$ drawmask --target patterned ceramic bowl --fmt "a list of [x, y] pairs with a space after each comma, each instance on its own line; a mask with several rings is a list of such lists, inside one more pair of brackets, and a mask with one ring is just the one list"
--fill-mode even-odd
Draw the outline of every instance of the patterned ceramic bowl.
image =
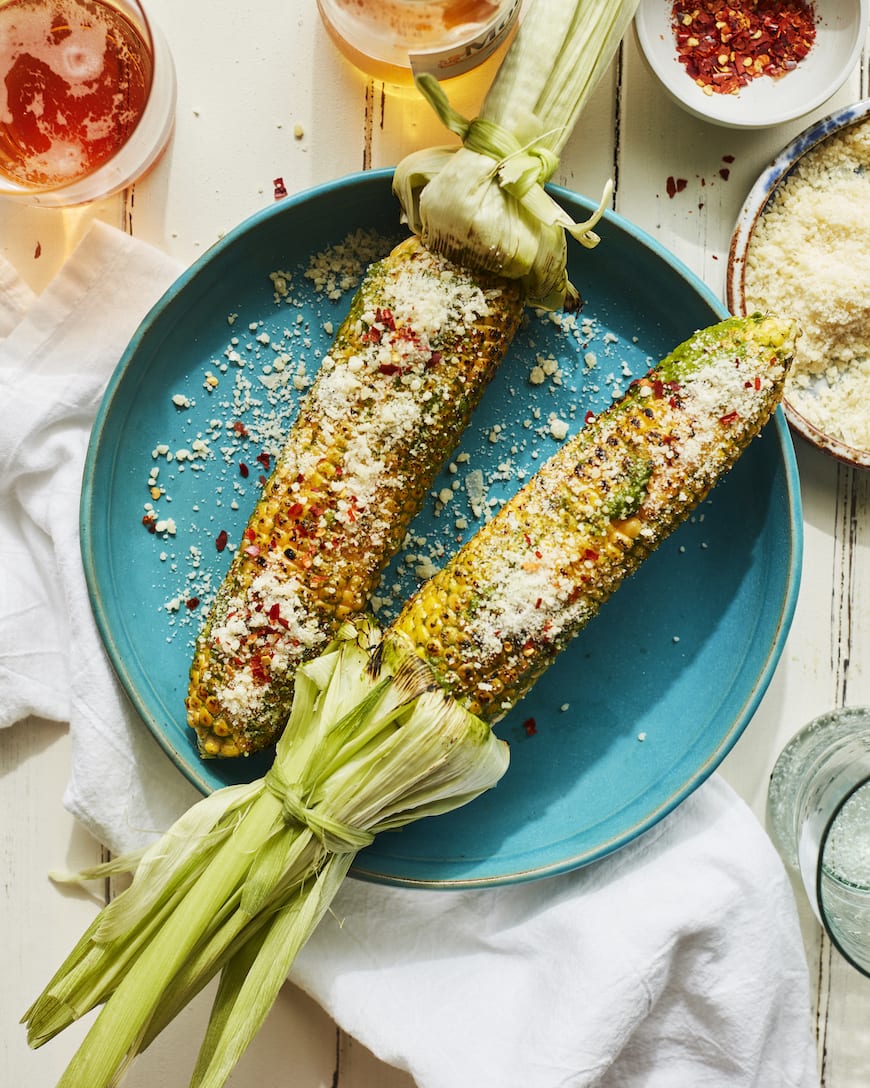
[[[870, 317], [865, 274], [870, 276], [870, 223], [861, 208], [870, 206], [870, 98], [837, 111], [807, 128], [770, 163], [750, 190], [739, 215], [731, 239], [726, 280], [726, 304], [733, 314], [745, 313], [767, 303], [782, 310], [781, 300], [790, 289], [796, 319], [806, 325], [804, 337], [818, 354], [826, 321], [837, 341], [830, 359], [854, 357], [825, 376], [804, 377], [798, 387], [796, 366], [782, 406], [793, 430], [821, 450], [846, 463], [870, 468], [870, 418], [866, 406], [870, 401]], [[778, 255], [768, 282], [774, 286], [768, 299], [759, 288], [758, 264], [766, 239], [775, 238], [775, 247], [763, 252]], [[781, 242], [785, 232], [790, 230], [787, 216], [794, 216], [795, 249], [792, 256]], [[775, 236], [763, 217], [773, 209], [778, 218]], [[797, 181], [806, 190], [807, 202], [797, 203]], [[839, 153], [845, 137], [857, 142]], [[788, 186], [788, 204], [781, 201]]]

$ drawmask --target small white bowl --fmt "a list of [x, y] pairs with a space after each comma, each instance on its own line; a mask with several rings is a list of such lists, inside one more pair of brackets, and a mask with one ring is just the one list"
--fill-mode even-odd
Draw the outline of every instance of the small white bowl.
[[[731, 314], [747, 313], [746, 290], [746, 262], [756, 228], [766, 209], [781, 183], [785, 181], [801, 159], [827, 140], [849, 127], [870, 120], [870, 97], [843, 108], [813, 123], [786, 146], [768, 165], [756, 181], [745, 200], [737, 219], [731, 238], [726, 276], [726, 303]], [[844, 463], [860, 468], [870, 468], [870, 450], [857, 448], [826, 432], [801, 413], [789, 397], [787, 387], [783, 402], [785, 415], [794, 432], [821, 451]]]
[[647, 64], [673, 99], [693, 115], [721, 126], [750, 129], [765, 128], [801, 117], [823, 104], [841, 87], [856, 65], [866, 35], [870, 10], [869, 0], [813, 0], [812, 7], [816, 16], [816, 37], [810, 52], [792, 71], [777, 79], [764, 76], [752, 80], [734, 94], [707, 93], [693, 81], [678, 56], [672, 21], [672, 3], [668, 0], [641, 0], [634, 23], [637, 40]]

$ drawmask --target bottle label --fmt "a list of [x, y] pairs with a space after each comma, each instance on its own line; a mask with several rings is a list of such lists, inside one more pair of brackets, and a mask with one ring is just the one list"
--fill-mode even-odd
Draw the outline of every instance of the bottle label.
[[474, 35], [468, 41], [453, 43], [449, 48], [416, 52], [409, 54], [411, 70], [415, 76], [427, 72], [439, 79], [446, 79], [465, 73], [481, 63], [494, 53], [510, 34], [517, 20], [522, 0], [514, 0], [511, 4], [497, 14], [489, 24], [475, 29]]

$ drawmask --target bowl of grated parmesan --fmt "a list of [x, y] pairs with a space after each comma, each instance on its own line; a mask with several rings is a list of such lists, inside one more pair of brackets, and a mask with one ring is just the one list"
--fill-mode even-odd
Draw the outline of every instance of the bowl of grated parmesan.
[[726, 5], [721, 0], [640, 0], [634, 22], [635, 35], [645, 62], [671, 99], [692, 115], [717, 125], [743, 129], [762, 129], [803, 117], [824, 104], [836, 93], [856, 67], [865, 38], [870, 12], [869, 0], [734, 0]]
[[726, 304], [735, 315], [765, 309], [794, 317], [802, 329], [782, 406], [793, 429], [818, 448], [849, 464], [870, 468], [870, 191], [870, 99], [864, 99], [810, 126], [783, 150], [763, 172], [746, 198], [732, 235], [726, 281]]

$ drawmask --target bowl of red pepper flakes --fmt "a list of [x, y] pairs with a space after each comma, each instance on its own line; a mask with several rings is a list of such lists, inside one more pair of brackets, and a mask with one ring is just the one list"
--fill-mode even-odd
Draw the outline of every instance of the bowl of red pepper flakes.
[[637, 40], [646, 63], [670, 96], [692, 115], [722, 126], [751, 129], [766, 128], [802, 117], [831, 99], [858, 64], [870, 16], [869, 0], [640, 0], [634, 23]]

